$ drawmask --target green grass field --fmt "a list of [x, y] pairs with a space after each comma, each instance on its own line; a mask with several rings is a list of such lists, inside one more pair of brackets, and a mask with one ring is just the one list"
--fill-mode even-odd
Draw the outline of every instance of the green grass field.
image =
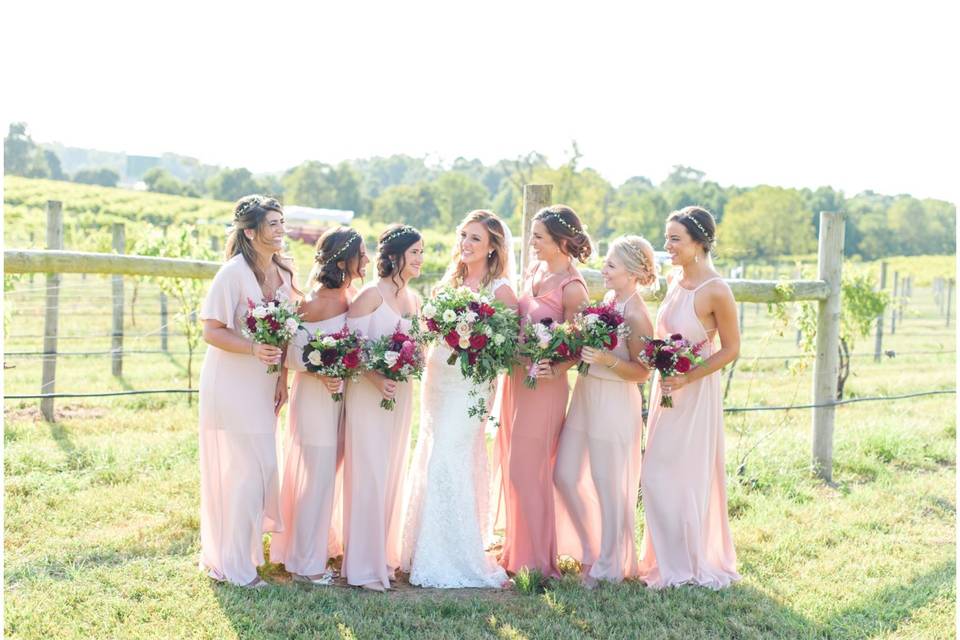
[[[686, 587], [657, 593], [632, 583], [586, 591], [571, 574], [539, 593], [428, 590], [402, 586], [384, 597], [344, 587], [310, 588], [292, 584], [281, 566], [269, 565], [263, 573], [276, 586], [255, 592], [213, 584], [196, 570], [199, 537], [196, 409], [182, 396], [145, 396], [57, 401], [58, 423], [39, 421], [36, 400], [5, 400], [4, 440], [5, 498], [5, 636], [13, 638], [369, 638], [392, 637], [467, 638], [954, 638], [955, 584], [955, 396], [947, 395], [892, 402], [852, 404], [837, 409], [834, 486], [826, 486], [809, 475], [810, 411], [727, 414], [728, 507], [743, 581], [722, 593]], [[955, 331], [939, 313], [928, 289], [917, 290], [895, 335], [886, 337], [883, 348], [899, 354], [874, 364], [872, 338], [857, 343], [847, 398], [955, 388]], [[726, 405], [731, 407], [806, 403], [810, 399], [811, 370], [793, 371], [794, 336], [774, 334], [765, 307], [745, 306], [745, 341]], [[122, 379], [112, 378], [107, 356], [61, 357], [58, 361], [58, 392], [187, 387], [183, 338], [170, 336], [170, 354], [127, 354]], [[59, 351], [107, 351], [110, 344], [109, 279], [67, 275], [62, 289]], [[43, 277], [21, 278], [5, 298], [10, 312], [5, 353], [41, 350]], [[159, 349], [157, 289], [144, 283], [138, 293], [136, 326], [127, 315], [125, 349]], [[5, 355], [5, 394], [37, 393], [40, 382], [40, 358]]]

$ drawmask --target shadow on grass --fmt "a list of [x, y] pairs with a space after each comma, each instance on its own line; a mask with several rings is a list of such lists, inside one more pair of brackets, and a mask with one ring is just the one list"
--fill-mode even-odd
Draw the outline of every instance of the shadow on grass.
[[365, 593], [349, 587], [305, 587], [301, 585], [275, 585], [268, 589], [252, 590], [210, 583], [217, 600], [240, 638], [354, 637], [439, 637], [462, 638], [499, 637], [564, 639], [629, 637], [712, 638], [828, 638], [845, 639], [862, 638], [896, 630], [910, 621], [916, 611], [953, 592], [955, 566], [947, 561], [908, 582], [867, 594], [863, 599], [823, 621], [812, 620], [750, 585], [739, 585], [719, 592], [689, 586], [656, 592], [633, 582], [586, 591], [573, 577], [553, 582], [542, 595], [466, 590], [451, 591], [402, 589], [385, 595]]

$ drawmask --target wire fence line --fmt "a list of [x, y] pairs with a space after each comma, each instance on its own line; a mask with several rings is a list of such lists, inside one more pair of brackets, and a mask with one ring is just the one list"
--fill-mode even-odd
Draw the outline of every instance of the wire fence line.
[[[871, 396], [851, 398], [824, 403], [814, 404], [767, 406], [735, 407], [726, 407], [722, 410], [726, 413], [739, 413], [773, 411], [787, 411], [799, 409], [810, 409], [843, 406], [856, 403], [886, 401], [895, 401], [930, 396], [956, 394], [956, 388], [943, 390], [930, 390], [890, 396]], [[110, 392], [27, 394], [5, 395], [4, 400], [19, 400], [53, 398], [90, 398], [158, 394], [191, 394], [198, 393], [198, 389], [148, 389], [146, 390], [129, 390]]]

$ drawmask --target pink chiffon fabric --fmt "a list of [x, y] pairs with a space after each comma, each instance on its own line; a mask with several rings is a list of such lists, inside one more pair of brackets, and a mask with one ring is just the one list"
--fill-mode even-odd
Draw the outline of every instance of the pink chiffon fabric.
[[[592, 364], [587, 375], [578, 377], [560, 438], [554, 477], [558, 492], [557, 513], [559, 554], [571, 556], [583, 564], [589, 577], [615, 582], [637, 575], [639, 571], [635, 525], [640, 474], [643, 419], [643, 400], [637, 384], [625, 381], [603, 365]], [[612, 352], [624, 361], [630, 358], [625, 340], [621, 340]]]
[[[649, 433], [641, 477], [646, 526], [642, 546], [640, 577], [649, 586], [659, 589], [684, 583], [722, 589], [740, 578], [736, 570], [736, 557], [729, 528], [727, 509], [723, 420], [720, 375], [718, 371], [672, 392], [673, 408], [660, 408], [661, 395], [660, 380], [657, 374], [650, 400]], [[707, 359], [714, 351], [713, 336], [709, 336], [695, 312], [694, 303], [696, 292], [709, 282], [719, 279], [714, 277], [691, 291], [674, 281], [657, 313], [656, 336], [662, 338], [678, 333], [695, 342], [708, 340], [701, 354]]]
[[[505, 535], [499, 563], [509, 572], [515, 573], [523, 567], [539, 570], [545, 577], [558, 577], [555, 499], [553, 476], [558, 440], [564, 421], [569, 394], [569, 385], [565, 374], [552, 379], [539, 379], [535, 389], [529, 389], [522, 383], [527, 372], [524, 367], [516, 367], [503, 385], [501, 423], [495, 444], [495, 460], [499, 467], [500, 483], [497, 487], [500, 493], [497, 522], [505, 524]], [[519, 314], [522, 322], [537, 322], [548, 317], [557, 322], [563, 322], [562, 290], [575, 282], [586, 289], [586, 284], [579, 272], [571, 267], [570, 274], [559, 286], [539, 296], [533, 295], [531, 286], [536, 269], [528, 277], [519, 300]]]
[[[342, 572], [349, 584], [359, 586], [377, 581], [388, 589], [390, 580], [401, 563], [402, 539], [402, 506], [405, 464], [409, 445], [412, 409], [412, 382], [398, 383], [395, 397], [396, 405], [392, 411], [381, 408], [380, 403], [383, 397], [373, 383], [362, 376], [356, 381], [348, 384], [345, 393], [345, 429], [343, 510], [345, 547]], [[398, 326], [405, 331], [410, 330], [410, 320], [401, 317], [384, 298], [379, 306], [372, 314], [348, 319], [348, 326], [373, 339], [392, 333]]]
[[[214, 579], [240, 585], [248, 584], [257, 577], [256, 567], [264, 563], [263, 533], [282, 530], [279, 502], [274, 395], [278, 374], [268, 374], [266, 365], [249, 353], [233, 353], [208, 345], [200, 376], [199, 389], [200, 529], [201, 538], [200, 567]], [[254, 274], [240, 254], [225, 262], [216, 275], [201, 307], [200, 319], [218, 321], [239, 335], [248, 310], [248, 299], [258, 304], [264, 296]], [[280, 270], [284, 280], [278, 294], [290, 298], [291, 289], [287, 273]]]
[[294, 375], [289, 401], [288, 429], [285, 440], [280, 505], [285, 531], [272, 535], [270, 551], [271, 561], [284, 564], [287, 571], [306, 576], [324, 573], [329, 559], [342, 553], [340, 502], [339, 498], [342, 475], [343, 432], [342, 427], [343, 403], [332, 400], [331, 393], [317, 376], [306, 372], [302, 356], [305, 344], [315, 336], [332, 333], [344, 328], [346, 313], [321, 321], [304, 323], [305, 331], [299, 331], [287, 348], [286, 366]]

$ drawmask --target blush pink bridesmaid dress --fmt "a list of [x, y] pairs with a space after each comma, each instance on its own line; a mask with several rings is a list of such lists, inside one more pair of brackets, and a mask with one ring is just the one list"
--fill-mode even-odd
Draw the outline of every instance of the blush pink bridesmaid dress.
[[342, 554], [339, 516], [335, 514], [339, 485], [338, 467], [342, 457], [342, 434], [341, 423], [343, 403], [334, 401], [330, 392], [318, 377], [306, 371], [302, 357], [307, 341], [318, 335], [333, 333], [343, 328], [346, 318], [346, 313], [322, 321], [302, 323], [306, 331], [298, 331], [287, 348], [286, 367], [295, 372], [289, 399], [288, 429], [285, 440], [280, 505], [285, 530], [272, 536], [270, 550], [271, 561], [284, 564], [287, 571], [304, 576], [325, 574], [329, 558]]
[[[256, 567], [264, 563], [263, 533], [282, 531], [279, 501], [274, 394], [278, 375], [267, 373], [267, 366], [250, 353], [231, 353], [209, 345], [202, 366], [199, 385], [199, 421], [201, 569], [217, 580], [245, 586], [257, 577]], [[216, 275], [201, 308], [200, 319], [217, 320], [239, 335], [248, 310], [248, 299], [260, 303], [263, 294], [254, 274], [240, 254], [226, 261]], [[292, 291], [287, 273], [281, 269], [283, 282], [277, 294], [290, 298]]]
[[[505, 534], [500, 563], [508, 572], [515, 573], [523, 567], [539, 570], [545, 577], [559, 577], [553, 473], [559, 435], [564, 422], [569, 394], [569, 384], [565, 373], [553, 379], [539, 379], [535, 389], [529, 389], [522, 384], [527, 371], [524, 367], [517, 367], [504, 382], [501, 424], [497, 434], [495, 457], [499, 466], [501, 482], [501, 506], [505, 516]], [[548, 317], [557, 322], [563, 322], [562, 292], [567, 285], [587, 287], [582, 277], [574, 267], [559, 286], [539, 296], [534, 296], [531, 286], [539, 264], [527, 280], [519, 301], [519, 315], [523, 322], [537, 322]]]
[[[343, 493], [344, 558], [342, 572], [350, 585], [359, 586], [378, 581], [385, 589], [401, 562], [402, 540], [402, 505], [405, 463], [409, 446], [412, 409], [412, 381], [398, 383], [395, 396], [396, 406], [391, 412], [380, 407], [381, 392], [362, 375], [358, 380], [347, 385], [344, 398], [345, 410], [344, 484]], [[368, 315], [348, 319], [348, 326], [373, 339], [392, 333], [400, 325], [401, 330], [410, 331], [411, 322], [392, 308], [385, 298], [380, 306]]]
[[[586, 376], [578, 376], [560, 439], [554, 476], [558, 492], [558, 546], [560, 555], [569, 555], [583, 564], [585, 575], [593, 579], [619, 582], [639, 573], [635, 526], [641, 463], [641, 443], [643, 424], [643, 401], [637, 384], [625, 381], [614, 372], [599, 364], [592, 364]], [[612, 352], [624, 361], [630, 359], [626, 341], [621, 339]]]
[[[642, 546], [640, 577], [649, 586], [657, 588], [686, 584], [723, 588], [740, 578], [736, 570], [736, 557], [729, 528], [727, 509], [723, 419], [720, 375], [718, 371], [672, 392], [673, 408], [660, 408], [661, 392], [658, 374], [650, 398], [649, 435], [641, 475], [641, 482], [646, 525]], [[707, 359], [714, 351], [714, 335], [708, 335], [694, 309], [695, 295], [704, 285], [720, 278], [711, 278], [692, 290], [682, 287], [675, 279], [658, 311], [655, 332], [661, 338], [678, 333], [695, 342], [709, 340], [701, 354]]]

